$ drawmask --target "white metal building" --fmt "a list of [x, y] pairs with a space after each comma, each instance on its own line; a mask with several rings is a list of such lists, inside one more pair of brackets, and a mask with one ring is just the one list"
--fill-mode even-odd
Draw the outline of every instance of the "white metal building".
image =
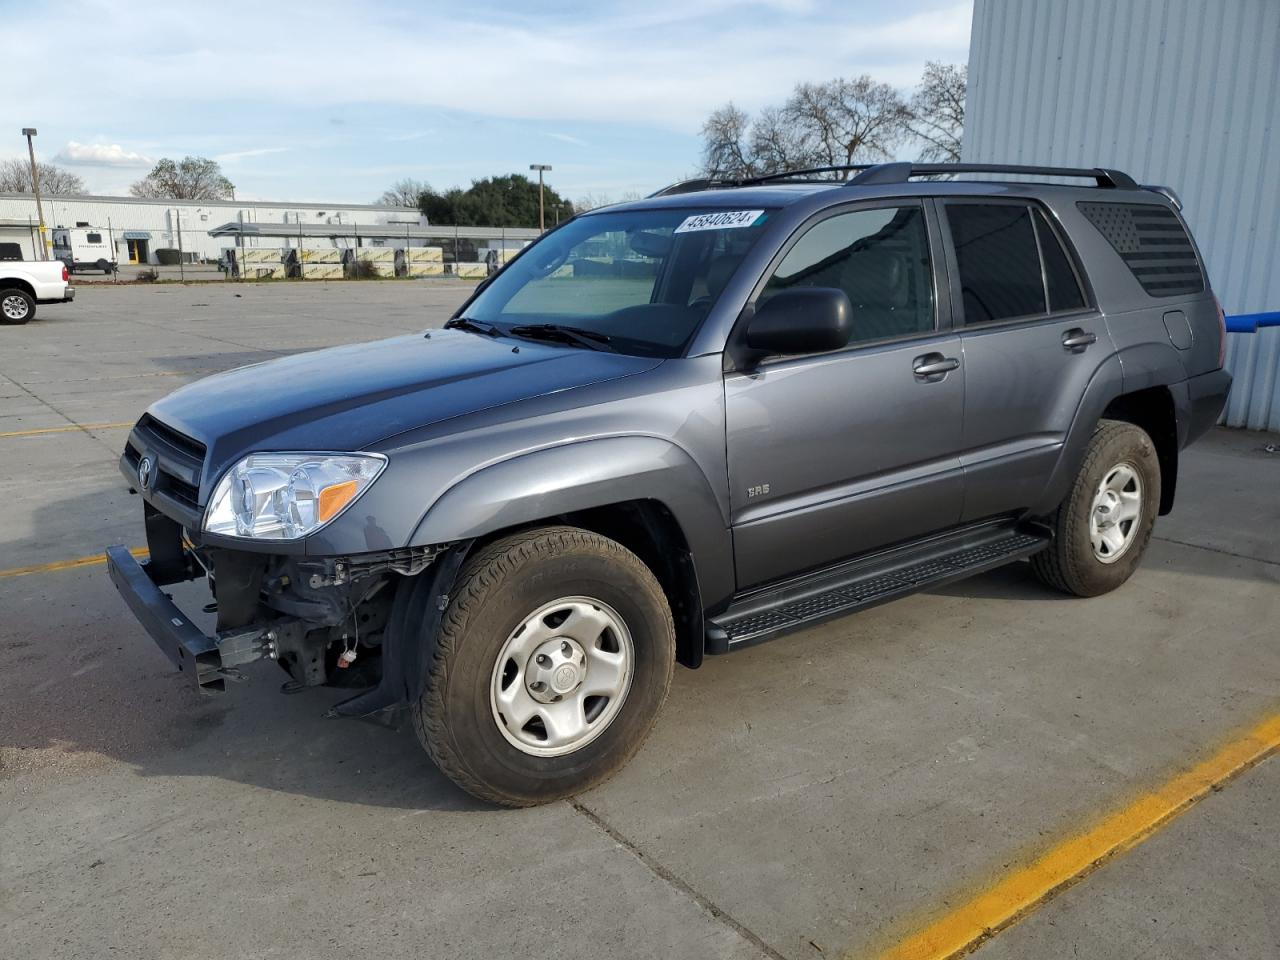
[[[1280, 152], [1280, 0], [974, 0], [963, 158], [967, 161], [1116, 167], [1142, 182], [1171, 185], [1185, 201], [1184, 213], [1202, 250], [1213, 285], [1228, 315], [1237, 315], [1243, 328], [1280, 321], [1280, 180], [1276, 159]], [[1225, 420], [1231, 425], [1280, 431], [1280, 326], [1261, 326], [1254, 332], [1229, 333], [1228, 365], [1235, 378]]]
[[[230, 223], [255, 224], [299, 224], [305, 227], [378, 227], [388, 233], [427, 225], [417, 209], [393, 206], [314, 203], [149, 200], [130, 197], [43, 197], [45, 224], [50, 229], [84, 223], [108, 231], [115, 245], [120, 263], [156, 263], [156, 249], [179, 247], [179, 229], [181, 233], [181, 247], [188, 261], [216, 259], [228, 240], [209, 236], [209, 230]], [[0, 241], [20, 242], [27, 256], [36, 257], [38, 216], [33, 195], [0, 193]], [[255, 237], [240, 241], [252, 247], [260, 242]]]

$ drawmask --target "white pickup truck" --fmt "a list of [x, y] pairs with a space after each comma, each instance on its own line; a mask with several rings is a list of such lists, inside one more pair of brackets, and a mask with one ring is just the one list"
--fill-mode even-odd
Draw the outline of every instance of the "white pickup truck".
[[0, 256], [0, 324], [23, 324], [34, 318], [37, 304], [71, 302], [74, 298], [75, 290], [68, 282], [69, 274], [65, 264], [58, 260], [40, 261], [9, 259]]

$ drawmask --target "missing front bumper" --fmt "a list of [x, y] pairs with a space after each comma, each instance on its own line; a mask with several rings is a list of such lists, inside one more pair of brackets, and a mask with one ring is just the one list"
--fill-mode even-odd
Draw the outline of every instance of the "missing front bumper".
[[252, 626], [221, 631], [213, 636], [207, 635], [194, 625], [152, 578], [150, 563], [140, 563], [123, 545], [108, 547], [106, 554], [108, 571], [112, 581], [130, 609], [157, 645], [180, 671], [191, 676], [200, 692], [208, 694], [224, 692], [227, 679], [239, 679], [238, 667], [258, 660], [275, 658], [274, 638], [266, 626]]

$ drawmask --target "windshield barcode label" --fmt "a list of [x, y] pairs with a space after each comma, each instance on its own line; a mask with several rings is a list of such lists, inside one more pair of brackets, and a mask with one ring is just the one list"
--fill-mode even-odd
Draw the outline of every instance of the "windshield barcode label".
[[705, 230], [744, 228], [752, 226], [764, 215], [764, 210], [745, 210], [743, 211], [725, 211], [695, 215], [688, 217], [673, 231], [677, 234]]

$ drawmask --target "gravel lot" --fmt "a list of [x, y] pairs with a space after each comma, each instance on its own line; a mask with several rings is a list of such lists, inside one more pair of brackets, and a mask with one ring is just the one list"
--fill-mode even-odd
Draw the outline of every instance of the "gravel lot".
[[[37, 322], [0, 331], [0, 754], [0, 925], [13, 958], [345, 958], [357, 953], [388, 957], [869, 957], [1078, 830], [1191, 765], [1280, 707], [1280, 456], [1264, 450], [1277, 436], [1217, 430], [1184, 456], [1175, 514], [1161, 519], [1144, 567], [1122, 591], [1086, 602], [1050, 593], [1017, 565], [680, 671], [653, 738], [619, 777], [572, 802], [518, 812], [476, 805], [434, 769], [408, 731], [320, 717], [341, 691], [280, 696], [281, 673], [263, 664], [223, 698], [200, 698], [181, 681], [124, 608], [100, 564], [65, 566], [112, 543], [144, 544], [140, 509], [114, 467], [130, 422], [154, 399], [207, 373], [299, 351], [438, 325], [471, 285], [425, 282], [83, 286], [74, 304], [42, 307]], [[980, 958], [1280, 956], [1280, 762], [1269, 760], [1228, 784], [1143, 845], [1111, 862], [978, 950]], [[174, 596], [193, 610], [203, 588], [182, 588]]]

